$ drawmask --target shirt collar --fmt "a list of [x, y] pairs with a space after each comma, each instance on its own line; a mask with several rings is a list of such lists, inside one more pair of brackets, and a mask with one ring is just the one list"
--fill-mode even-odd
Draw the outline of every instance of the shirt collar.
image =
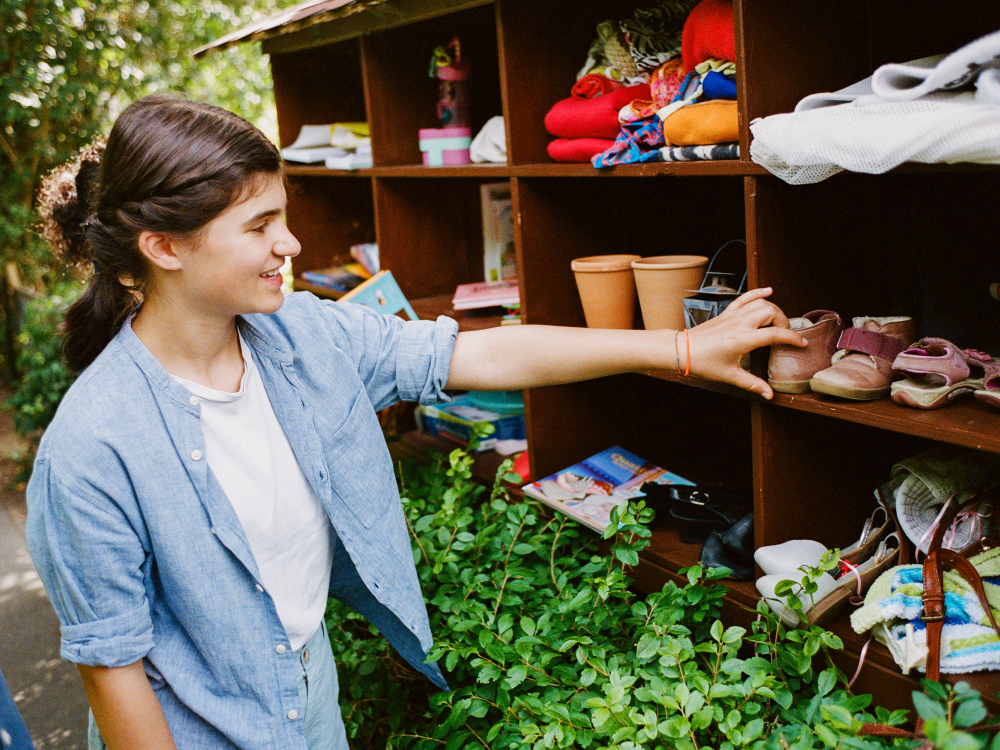
[[[128, 318], [115, 338], [148, 379], [170, 398], [190, 410], [190, 392], [172, 377], [146, 347], [132, 329], [131, 318]], [[237, 316], [237, 325], [249, 348], [257, 354], [268, 358], [279, 364], [292, 364], [293, 360], [290, 348], [282, 342], [277, 341], [264, 334], [243, 317]]]

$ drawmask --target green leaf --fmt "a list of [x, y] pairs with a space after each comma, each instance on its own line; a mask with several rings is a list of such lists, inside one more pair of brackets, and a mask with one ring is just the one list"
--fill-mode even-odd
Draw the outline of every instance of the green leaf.
[[987, 712], [981, 700], [977, 699], [970, 699], [962, 703], [955, 712], [953, 719], [954, 726], [958, 728], [963, 728], [973, 726], [983, 721], [987, 717]]
[[515, 544], [512, 551], [516, 554], [521, 556], [532, 554], [535, 550], [533, 546], [527, 543], [521, 543]]
[[854, 720], [852, 714], [843, 706], [835, 704], [824, 704], [820, 708], [822, 714], [825, 719], [839, 729], [846, 730], [851, 730]]
[[820, 673], [817, 683], [817, 693], [822, 696], [828, 695], [835, 686], [837, 681], [835, 669], [829, 668]]
[[521, 616], [520, 625], [525, 634], [532, 637], [536, 631], [536, 623], [530, 616]]
[[717, 620], [711, 624], [709, 633], [712, 639], [717, 642], [721, 642], [723, 633], [723, 625], [721, 621]]
[[745, 744], [751, 742], [762, 735], [764, 727], [763, 719], [757, 718], [749, 722], [748, 722], [743, 731], [743, 740]]
[[924, 691], [929, 697], [942, 702], [947, 700], [948, 696], [947, 690], [942, 683], [924, 678], [921, 681]]
[[[815, 726], [814, 730], [817, 736], [828, 746], [834, 748], [838, 747], [840, 738], [831, 728], [823, 724], [819, 724]], [[812, 747], [811, 744], [806, 747]]]
[[520, 664], [514, 666], [508, 670], [504, 683], [506, 687], [511, 688], [516, 687], [524, 681], [528, 673], [528, 669], [526, 665]]
[[617, 547], [615, 550], [615, 555], [617, 559], [625, 565], [630, 566], [634, 566], [638, 565], [639, 559], [638, 553], [634, 550], [621, 547]]
[[926, 695], [917, 691], [913, 691], [912, 696], [914, 707], [920, 717], [926, 721], [936, 718], [944, 718], [946, 715], [946, 710], [944, 706]]

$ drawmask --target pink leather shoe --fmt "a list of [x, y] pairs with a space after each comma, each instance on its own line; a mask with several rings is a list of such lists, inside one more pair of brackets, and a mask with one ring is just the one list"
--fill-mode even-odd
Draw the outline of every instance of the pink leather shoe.
[[989, 355], [972, 349], [962, 350], [948, 340], [937, 338], [923, 338], [896, 356], [892, 366], [894, 372], [904, 375], [905, 379], [891, 383], [891, 396], [894, 402], [910, 407], [927, 410], [943, 407], [958, 398], [984, 388], [985, 364], [994, 361]]
[[837, 343], [844, 328], [843, 322], [837, 313], [824, 310], [817, 310], [789, 320], [790, 328], [799, 332], [809, 343], [803, 348], [782, 344], [772, 345], [768, 367], [768, 382], [775, 392], [798, 394], [809, 391], [809, 382], [815, 373], [830, 366], [831, 357], [837, 348]]
[[839, 350], [832, 358], [830, 367], [817, 373], [810, 381], [811, 391], [854, 400], [873, 400], [889, 395], [891, 383], [893, 379], [892, 364], [896, 357], [915, 337], [915, 324], [911, 317], [854, 317], [854, 326], [844, 331], [837, 346]]
[[982, 390], [975, 391], [975, 398], [980, 401], [1000, 410], [1000, 361], [993, 359], [984, 365], [984, 376]]

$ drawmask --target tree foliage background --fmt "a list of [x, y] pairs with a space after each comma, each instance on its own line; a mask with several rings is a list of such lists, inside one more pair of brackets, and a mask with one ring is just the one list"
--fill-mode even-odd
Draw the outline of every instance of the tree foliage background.
[[[195, 60], [191, 51], [217, 38], [296, 3], [292, 0], [251, 1], [239, 0], [0, 0], [0, 18], [3, 28], [0, 63], [0, 272], [13, 262], [24, 283], [45, 294], [72, 282], [65, 269], [51, 254], [36, 232], [35, 195], [45, 173], [69, 159], [83, 146], [107, 132], [117, 113], [132, 100], [155, 91], [170, 90], [228, 108], [261, 127], [273, 139], [276, 131], [269, 65], [258, 44], [245, 44]], [[0, 373], [13, 373], [9, 347], [0, 347]], [[12, 311], [6, 304], [2, 340], [8, 340]]]

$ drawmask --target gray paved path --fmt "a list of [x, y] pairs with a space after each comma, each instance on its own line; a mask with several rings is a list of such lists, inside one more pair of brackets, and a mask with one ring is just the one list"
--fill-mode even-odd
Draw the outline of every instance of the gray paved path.
[[0, 411], [0, 667], [38, 750], [82, 750], [86, 748], [87, 706], [80, 677], [75, 667], [59, 658], [59, 632], [58, 623], [27, 551], [24, 532], [25, 502], [23, 491], [10, 487], [15, 468], [9, 458], [24, 448], [13, 432], [10, 415]]

